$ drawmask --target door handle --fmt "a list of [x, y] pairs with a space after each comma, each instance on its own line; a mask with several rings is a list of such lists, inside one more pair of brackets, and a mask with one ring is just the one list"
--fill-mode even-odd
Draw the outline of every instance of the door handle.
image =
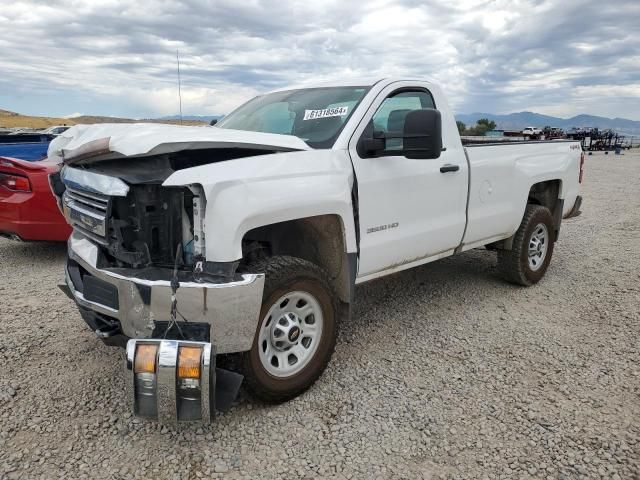
[[440, 171], [441, 173], [454, 172], [459, 171], [460, 167], [459, 165], [446, 164], [440, 167]]

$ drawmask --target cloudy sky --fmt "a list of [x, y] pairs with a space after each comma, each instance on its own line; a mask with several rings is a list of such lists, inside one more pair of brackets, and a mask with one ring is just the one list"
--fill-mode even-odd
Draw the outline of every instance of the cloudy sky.
[[180, 50], [184, 114], [223, 114], [256, 94], [289, 85], [350, 77], [391, 76], [425, 77], [441, 83], [457, 113], [485, 112], [500, 113], [528, 110], [565, 117], [583, 113], [640, 120], [640, 0], [397, 0], [349, 1], [171, 0], [143, 1], [129, 0], [0, 0], [0, 108], [31, 114], [64, 116], [82, 113], [142, 118], [177, 113], [176, 49]]

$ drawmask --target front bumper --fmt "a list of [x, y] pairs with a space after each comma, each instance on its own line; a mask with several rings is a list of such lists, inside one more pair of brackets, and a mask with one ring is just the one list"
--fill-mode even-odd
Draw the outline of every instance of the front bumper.
[[[158, 322], [170, 321], [171, 290], [170, 281], [171, 270], [161, 269], [142, 270], [115, 268], [98, 268], [102, 261], [101, 253], [97, 246], [75, 230], [68, 241], [68, 261], [65, 271], [65, 280], [71, 297], [76, 301], [85, 319], [99, 317], [104, 323], [119, 327], [123, 336], [138, 339], [152, 338]], [[264, 284], [264, 273], [238, 275], [233, 281], [221, 283], [182, 281], [176, 295], [178, 312], [191, 323], [208, 324], [209, 333], [207, 341], [211, 342], [219, 354], [247, 351], [251, 348], [258, 323]], [[109, 332], [95, 329], [99, 336], [109, 336]], [[203, 340], [190, 337], [183, 340]]]

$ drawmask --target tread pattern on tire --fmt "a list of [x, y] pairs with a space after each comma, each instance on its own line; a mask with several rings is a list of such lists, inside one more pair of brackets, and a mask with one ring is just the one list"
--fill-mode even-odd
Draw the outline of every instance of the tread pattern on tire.
[[[501, 275], [508, 281], [512, 283], [524, 286], [529, 286], [535, 283], [528, 278], [521, 262], [521, 257], [524, 249], [528, 248], [527, 241], [524, 237], [532, 218], [542, 212], [547, 212], [550, 217], [552, 215], [547, 208], [543, 206], [534, 204], [528, 204], [524, 215], [520, 225], [513, 239], [512, 250], [498, 250], [498, 269]], [[547, 254], [550, 257], [552, 253], [552, 246]], [[550, 240], [551, 244], [554, 241]]]
[[[338, 325], [339, 321], [337, 303], [337, 295], [328, 279], [329, 278], [325, 271], [317, 265], [313, 263], [300, 258], [288, 256], [274, 256], [254, 262], [248, 267], [246, 271], [260, 272], [265, 274], [265, 285], [263, 297], [263, 301], [276, 289], [285, 282], [294, 279], [298, 276], [310, 277], [321, 283], [327, 290], [330, 296], [336, 324], [330, 342], [328, 353], [313, 375], [311, 380], [298, 388], [279, 393], [274, 392], [264, 389], [252, 373], [251, 368], [247, 365], [249, 352], [245, 352], [243, 369], [247, 388], [253, 395], [263, 401], [271, 403], [279, 403], [298, 396], [306, 390], [321, 376], [330, 360], [334, 351], [337, 339]], [[261, 317], [259, 323], [263, 322]]]

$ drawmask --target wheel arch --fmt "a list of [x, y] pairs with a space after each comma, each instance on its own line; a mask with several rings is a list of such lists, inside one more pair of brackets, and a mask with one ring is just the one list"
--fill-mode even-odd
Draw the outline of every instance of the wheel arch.
[[[553, 179], [543, 180], [532, 184], [529, 189], [527, 196], [526, 201], [522, 207], [522, 216], [525, 216], [527, 205], [531, 204], [543, 206], [549, 209], [553, 218], [554, 229], [552, 237], [555, 242], [558, 238], [561, 224], [564, 205], [564, 200], [560, 197], [562, 194], [562, 179]], [[490, 248], [494, 248], [500, 250], [512, 250], [515, 231], [513, 235], [503, 240], [490, 244]]]
[[564, 201], [561, 197], [563, 184], [561, 179], [551, 179], [535, 183], [530, 187], [527, 199], [527, 204], [534, 204], [543, 206], [549, 209], [554, 219], [554, 226], [553, 239], [555, 242], [558, 238], [563, 214]]
[[347, 230], [341, 216], [334, 214], [325, 214], [273, 223], [253, 228], [245, 233], [242, 240], [243, 258], [250, 256], [253, 248], [257, 245], [266, 249], [268, 255], [285, 255], [304, 259], [321, 267], [328, 275], [331, 283], [341, 302], [350, 304], [354, 298], [355, 279], [357, 271], [357, 254], [348, 252]]

